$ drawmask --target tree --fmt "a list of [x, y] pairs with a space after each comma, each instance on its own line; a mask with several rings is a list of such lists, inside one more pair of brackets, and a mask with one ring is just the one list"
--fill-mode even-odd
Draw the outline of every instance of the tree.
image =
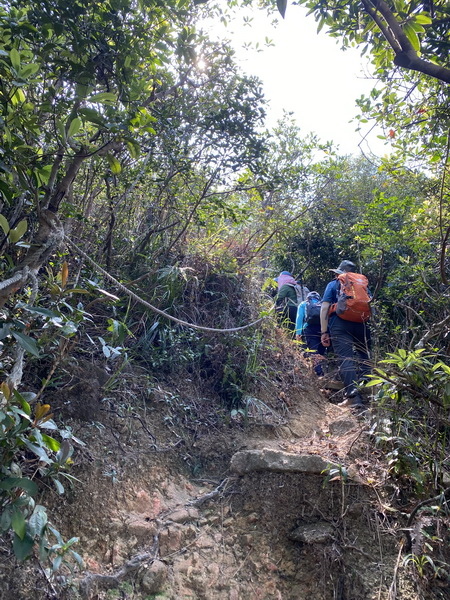
[[63, 233], [58, 213], [71, 193], [82, 166], [102, 161], [114, 176], [122, 170], [117, 154], [125, 149], [133, 157], [139, 152], [138, 136], [144, 132], [152, 133], [155, 120], [151, 107], [174, 92], [184, 81], [175, 81], [171, 87], [163, 86], [160, 75], [170, 61], [193, 64], [192, 43], [195, 36], [190, 27], [190, 15], [182, 3], [162, 3], [150, 0], [138, 4], [126, 1], [68, 3], [50, 0], [34, 5], [18, 0], [1, 9], [2, 47], [0, 101], [3, 117], [3, 150], [1, 191], [3, 196], [3, 214], [9, 228], [28, 215], [31, 232], [38, 216], [40, 225], [32, 247], [26, 255], [19, 250], [12, 282], [2, 288], [0, 303], [4, 304], [11, 293], [22, 287], [37, 272], [61, 241]]

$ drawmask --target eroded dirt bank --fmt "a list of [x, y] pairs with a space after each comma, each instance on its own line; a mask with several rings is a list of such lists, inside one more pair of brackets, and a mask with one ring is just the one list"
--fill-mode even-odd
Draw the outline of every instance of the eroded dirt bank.
[[[131, 409], [128, 404], [104, 396], [100, 372], [90, 371], [96, 382], [80, 381], [83, 391], [53, 398], [52, 405], [71, 419], [76, 433], [87, 445], [77, 452], [74, 473], [82, 482], [62, 497], [52, 497], [52, 518], [66, 537], [80, 536], [78, 548], [85, 562], [85, 571], [77, 574], [72, 587], [65, 589], [63, 578], [49, 583], [38, 566], [13, 567], [4, 548], [4, 570], [0, 585], [2, 599], [81, 598], [85, 600], [141, 599], [192, 600], [389, 600], [393, 583], [397, 583], [397, 600], [416, 598], [408, 581], [398, 572], [398, 536], [394, 535], [394, 522], [385, 507], [376, 454], [369, 433], [370, 413], [357, 417], [327, 401], [307, 368], [290, 370], [286, 394], [286, 379], [256, 389], [247, 415], [228, 415], [213, 396], [203, 397], [190, 381], [171, 388], [166, 381], [141, 394], [141, 407]], [[142, 381], [130, 372], [127, 390], [133, 385], [142, 391]], [[326, 474], [334, 464], [334, 470], [326, 483]]]

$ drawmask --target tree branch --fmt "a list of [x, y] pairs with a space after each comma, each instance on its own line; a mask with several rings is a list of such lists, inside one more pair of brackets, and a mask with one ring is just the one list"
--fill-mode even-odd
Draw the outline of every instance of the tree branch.
[[450, 69], [446, 67], [438, 65], [420, 58], [411, 43], [406, 34], [392, 12], [392, 10], [384, 0], [362, 0], [362, 4], [366, 12], [379, 28], [381, 32], [395, 53], [394, 64], [403, 68], [417, 71], [440, 80], [446, 83], [450, 83]]

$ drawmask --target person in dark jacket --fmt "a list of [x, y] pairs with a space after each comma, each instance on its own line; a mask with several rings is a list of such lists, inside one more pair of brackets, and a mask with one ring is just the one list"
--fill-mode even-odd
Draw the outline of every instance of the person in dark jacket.
[[283, 271], [276, 279], [278, 286], [278, 293], [276, 299], [276, 308], [280, 322], [284, 325], [295, 335], [295, 326], [297, 313], [298, 301], [297, 289], [299, 289], [303, 297], [299, 300], [304, 301], [309, 290], [304, 286], [299, 286], [297, 282], [289, 272]]

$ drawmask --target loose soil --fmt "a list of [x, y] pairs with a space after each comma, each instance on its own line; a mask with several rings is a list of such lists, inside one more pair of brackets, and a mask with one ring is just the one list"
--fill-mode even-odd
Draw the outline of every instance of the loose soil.
[[[100, 366], [81, 360], [66, 364], [64, 373], [72, 373], [65, 384], [46, 398], [55, 412], [87, 446], [76, 450], [72, 472], [80, 481], [61, 496], [46, 490], [45, 499], [53, 522], [65, 538], [80, 537], [77, 547], [86, 568], [76, 571], [72, 580], [67, 568], [50, 581], [37, 561], [21, 566], [12, 561], [7, 540], [1, 543], [0, 597], [4, 600], [80, 599], [85, 600], [304, 600], [415, 600], [421, 598], [448, 598], [446, 587], [435, 580], [432, 589], [420, 588], [410, 568], [403, 566], [398, 514], [391, 507], [382, 456], [377, 452], [370, 434], [372, 413], [357, 415], [335, 405], [305, 360], [291, 350], [274, 358], [282, 377], [259, 381], [248, 398], [246, 413], [225, 411], [217, 397], [189, 379], [170, 377], [150, 381], [146, 373], [124, 369], [116, 381]], [[253, 470], [240, 476], [229, 469], [234, 454], [252, 450], [282, 457], [315, 455], [336, 466], [334, 472], [291, 472], [282, 468]]]

